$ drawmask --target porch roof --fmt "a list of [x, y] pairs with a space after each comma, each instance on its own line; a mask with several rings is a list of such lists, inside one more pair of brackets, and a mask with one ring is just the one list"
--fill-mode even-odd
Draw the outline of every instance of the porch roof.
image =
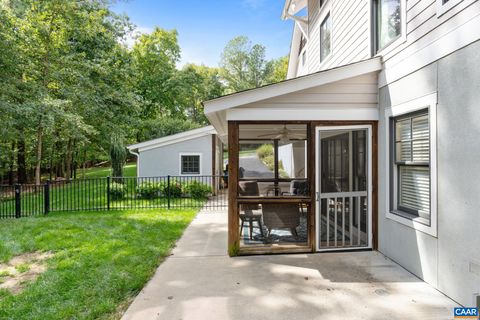
[[269, 85], [224, 96], [204, 102], [205, 114], [217, 131], [221, 139], [225, 142], [228, 131], [228, 120], [235, 120], [329, 120], [378, 120], [378, 73], [382, 68], [381, 58], [376, 57], [370, 59], [292, 79]]

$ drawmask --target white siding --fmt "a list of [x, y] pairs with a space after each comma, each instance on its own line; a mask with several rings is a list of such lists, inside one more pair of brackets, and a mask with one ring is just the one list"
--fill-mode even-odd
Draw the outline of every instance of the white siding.
[[402, 77], [447, 55], [455, 51], [468, 44], [468, 40], [462, 39], [464, 35], [473, 35], [478, 32], [478, 28], [470, 28], [471, 31], [465, 32], [447, 44], [440, 45], [445, 52], [440, 54], [435, 47], [435, 43], [440, 41], [460, 27], [480, 19], [480, 2], [477, 0], [463, 0], [451, 9], [440, 16], [437, 11], [437, 4], [435, 0], [421, 0], [419, 1], [407, 1], [406, 16], [406, 37], [401, 41], [396, 42], [379, 54], [383, 56], [384, 66], [384, 72], [381, 73], [380, 86], [383, 86]]
[[[404, 11], [405, 34], [399, 39], [378, 53], [382, 57], [385, 64], [384, 70], [380, 75], [379, 85], [383, 86], [427, 65], [471, 43], [480, 38], [480, 0], [463, 0], [457, 3], [449, 11], [438, 13], [437, 0], [406, 0], [406, 7]], [[319, 5], [319, 0], [308, 0], [308, 30], [309, 40], [306, 46], [307, 50], [308, 73], [312, 73], [371, 58], [372, 42], [371, 0], [328, 0], [320, 10]], [[332, 51], [329, 57], [324, 61], [320, 63], [320, 26], [328, 11], [332, 19]], [[459, 35], [454, 36], [448, 45], [442, 45], [444, 52], [440, 52], [434, 46], [458, 29]], [[296, 70], [304, 74], [305, 70]]]
[[360, 117], [362, 121], [366, 119], [373, 120], [378, 120], [378, 80], [377, 73], [375, 72], [319, 86], [306, 90], [302, 90], [249, 104], [244, 105], [227, 111], [227, 120], [252, 120], [252, 108], [255, 109], [255, 119], [263, 120], [263, 115], [271, 120], [297, 120], [301, 119], [306, 120], [312, 119], [321, 120], [352, 120], [351, 117]]
[[[307, 47], [309, 73], [315, 72], [367, 59], [370, 57], [369, 30], [369, 0], [330, 0], [320, 9], [318, 0], [309, 0], [308, 4], [309, 20], [309, 40]], [[332, 21], [332, 52], [321, 64], [320, 59], [320, 26], [329, 11]]]

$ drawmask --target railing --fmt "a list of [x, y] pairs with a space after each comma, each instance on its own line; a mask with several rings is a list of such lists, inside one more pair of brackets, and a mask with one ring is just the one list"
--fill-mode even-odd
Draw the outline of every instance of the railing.
[[349, 247], [359, 247], [368, 245], [368, 216], [367, 212], [368, 200], [368, 195], [366, 191], [360, 191], [356, 192], [349, 192], [327, 193], [320, 194], [321, 207], [320, 218], [320, 248]]
[[0, 185], [0, 218], [17, 218], [29, 216], [45, 215], [50, 212], [73, 211], [143, 209], [150, 208], [176, 209], [189, 208], [219, 209], [227, 207], [228, 196], [221, 176], [165, 176], [163, 177], [125, 177], [82, 179], [47, 182], [41, 185]]

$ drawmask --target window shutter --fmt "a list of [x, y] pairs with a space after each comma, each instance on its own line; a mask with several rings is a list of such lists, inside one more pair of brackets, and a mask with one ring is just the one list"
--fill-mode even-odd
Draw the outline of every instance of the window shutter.
[[420, 217], [428, 218], [430, 211], [430, 176], [429, 167], [411, 166], [401, 166], [399, 172], [399, 206], [417, 212]]

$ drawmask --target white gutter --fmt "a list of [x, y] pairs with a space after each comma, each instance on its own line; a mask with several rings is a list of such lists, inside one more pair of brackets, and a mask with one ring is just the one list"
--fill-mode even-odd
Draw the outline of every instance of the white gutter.
[[137, 164], [136, 172], [137, 170], [137, 177], [139, 177], [140, 160], [140, 154], [138, 152], [134, 152], [132, 148], [132, 150], [127, 148], [129, 152], [137, 157], [136, 166]]

